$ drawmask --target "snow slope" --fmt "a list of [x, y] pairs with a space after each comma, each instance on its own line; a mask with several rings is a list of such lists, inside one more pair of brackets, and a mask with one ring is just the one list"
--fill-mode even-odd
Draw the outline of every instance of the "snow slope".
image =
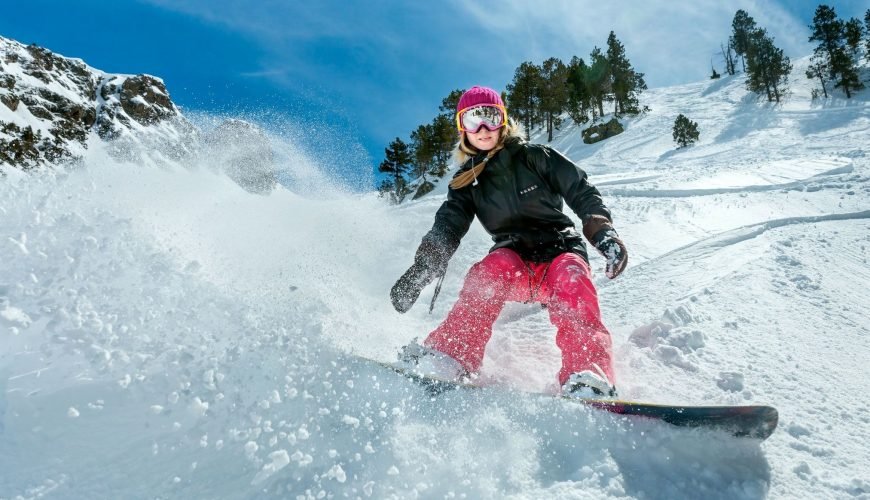
[[[466, 269], [485, 254], [491, 242], [476, 222], [453, 259], [433, 314], [427, 314], [431, 286], [406, 316], [392, 311], [387, 290], [408, 265], [443, 196], [443, 190], [396, 209], [371, 195], [347, 194], [306, 159], [289, 156], [284, 169], [303, 172], [307, 183], [256, 197], [220, 174], [180, 165], [173, 169], [130, 168], [89, 149], [85, 169], [37, 177], [9, 171], [0, 184], [0, 498], [870, 498], [869, 411], [859, 402], [870, 390], [869, 298], [870, 168], [866, 152], [870, 115], [866, 92], [851, 100], [809, 101], [809, 81], [797, 80], [787, 103], [776, 107], [746, 94], [739, 77], [648, 91], [644, 102], [653, 112], [629, 121], [626, 133], [593, 146], [582, 145], [578, 130], [567, 126], [553, 144], [579, 162], [602, 191], [632, 256], [627, 273], [612, 282], [603, 277], [601, 259], [593, 255], [604, 319], [613, 334], [621, 395], [664, 402], [774, 404], [781, 412], [780, 429], [763, 443], [609, 415], [538, 396], [497, 389], [427, 398], [417, 386], [355, 360], [349, 352], [390, 360], [401, 345], [435, 327], [454, 301]], [[511, 304], [500, 317], [484, 361], [483, 376], [494, 385], [552, 391], [560, 358], [546, 314], [535, 306]], [[698, 122], [702, 140], [692, 148], [674, 151], [669, 131], [678, 112]], [[320, 176], [319, 190], [310, 189], [312, 176]]]

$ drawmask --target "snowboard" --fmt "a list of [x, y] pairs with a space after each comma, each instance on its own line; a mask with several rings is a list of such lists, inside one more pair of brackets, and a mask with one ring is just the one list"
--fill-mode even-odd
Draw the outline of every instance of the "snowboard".
[[[778, 412], [774, 407], [763, 405], [724, 405], [708, 406], [660, 404], [644, 402], [600, 399], [585, 399], [540, 393], [530, 393], [536, 395], [559, 398], [570, 404], [578, 404], [633, 418], [645, 418], [658, 420], [679, 427], [706, 428], [730, 433], [734, 436], [765, 440], [776, 430], [778, 422]], [[475, 384], [471, 381], [449, 381], [426, 376], [393, 364], [364, 358], [360, 358], [416, 382], [432, 396], [453, 390], [481, 390], [489, 387]]]

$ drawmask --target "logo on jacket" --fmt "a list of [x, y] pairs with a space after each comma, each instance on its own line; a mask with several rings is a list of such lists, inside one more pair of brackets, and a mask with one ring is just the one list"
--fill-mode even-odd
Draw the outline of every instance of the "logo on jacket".
[[540, 186], [537, 185], [533, 185], [533, 186], [526, 188], [520, 191], [519, 195], [525, 195], [535, 190]]

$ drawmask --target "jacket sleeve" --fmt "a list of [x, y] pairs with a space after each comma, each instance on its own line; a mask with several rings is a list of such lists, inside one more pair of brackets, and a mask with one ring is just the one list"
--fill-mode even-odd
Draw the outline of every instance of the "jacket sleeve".
[[417, 299], [422, 289], [446, 271], [448, 262], [459, 246], [461, 238], [466, 234], [476, 213], [470, 189], [462, 188], [458, 190], [449, 190], [447, 199], [437, 211], [433, 226], [423, 238], [416, 251], [413, 264], [391, 288], [390, 297], [396, 310], [403, 313], [409, 310]]
[[436, 272], [440, 272], [445, 269], [449, 260], [458, 248], [461, 240], [469, 229], [475, 215], [474, 205], [469, 188], [462, 188], [457, 190], [449, 189], [447, 199], [436, 212], [434, 225], [423, 238], [415, 259], [420, 259], [427, 267]]
[[447, 200], [441, 206], [435, 214], [435, 222], [427, 234], [423, 237], [423, 241], [429, 241], [442, 248], [445, 254], [446, 260], [450, 258], [459, 246], [459, 242], [468, 231], [474, 219], [475, 210], [470, 188], [461, 188], [459, 189], [450, 189], [447, 193]]
[[588, 181], [586, 172], [569, 159], [557, 151], [546, 146], [536, 145], [528, 147], [527, 154], [529, 161], [543, 178], [547, 181], [551, 188], [563, 197], [566, 203], [585, 225], [590, 218], [604, 217], [608, 221], [612, 221], [611, 213], [604, 203], [600, 193], [596, 187]]

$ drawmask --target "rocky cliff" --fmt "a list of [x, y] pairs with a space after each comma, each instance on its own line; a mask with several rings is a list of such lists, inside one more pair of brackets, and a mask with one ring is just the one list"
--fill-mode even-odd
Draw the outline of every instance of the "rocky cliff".
[[[8, 164], [25, 170], [80, 157], [91, 140], [97, 139], [111, 144], [111, 151], [125, 159], [159, 161], [163, 159], [176, 159], [192, 153], [196, 140], [197, 130], [177, 111], [161, 79], [146, 75], [126, 75], [108, 74], [90, 67], [81, 60], [67, 58], [35, 45], [25, 46], [15, 41], [0, 37], [0, 164]], [[155, 148], [135, 148], [136, 143]]]
[[203, 133], [188, 121], [173, 102], [162, 80], [153, 76], [109, 74], [91, 67], [82, 60], [64, 57], [35, 45], [26, 45], [0, 36], [0, 165], [26, 170], [72, 162], [82, 158], [88, 149], [100, 142], [116, 160], [150, 164], [182, 163], [187, 164], [205, 163], [226, 173], [249, 191], [266, 192], [276, 185], [268, 139], [262, 131], [252, 124], [232, 119], [214, 131]]

